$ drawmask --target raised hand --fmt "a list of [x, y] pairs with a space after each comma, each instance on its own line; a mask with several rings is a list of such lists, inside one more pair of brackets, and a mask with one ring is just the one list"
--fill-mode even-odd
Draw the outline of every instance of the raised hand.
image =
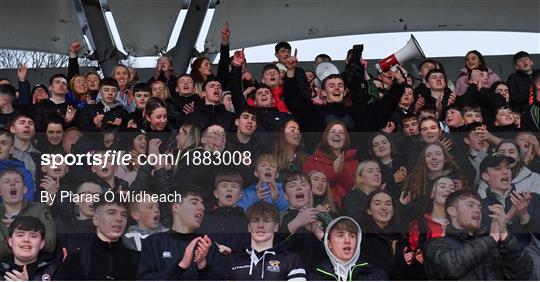
[[70, 58], [75, 58], [80, 50], [81, 46], [80, 42], [76, 41], [73, 41], [70, 45], [69, 50], [69, 54]]
[[407, 169], [403, 166], [398, 169], [398, 171], [393, 175], [395, 183], [400, 183], [406, 179], [407, 177]]
[[446, 138], [442, 140], [441, 141], [441, 142], [443, 146], [446, 151], [451, 151], [452, 149], [453, 144], [451, 139], [447, 138]]
[[268, 197], [272, 195], [271, 194], [270, 188], [267, 189], [263, 187], [262, 183], [259, 183], [256, 188], [256, 193], [257, 197], [261, 200], [263, 200]]
[[285, 67], [286, 65], [287, 70], [294, 70], [296, 67], [298, 63], [297, 54], [297, 50], [295, 47], [294, 55], [287, 58], [285, 62]]
[[153, 138], [155, 139], [151, 139], [148, 143], [148, 154], [151, 155], [159, 155], [159, 147], [162, 143], [162, 141], [158, 138]]
[[288, 224], [289, 230], [291, 234], [295, 233], [298, 229], [302, 227], [307, 226], [317, 221], [317, 214], [318, 212], [316, 208], [306, 206], [301, 209], [300, 210], [295, 218]]
[[208, 236], [204, 234], [204, 237], [203, 237], [198, 241], [195, 253], [194, 261], [197, 265], [198, 270], [199, 269], [203, 269], [207, 264], [206, 257], [212, 244], [212, 242]]
[[456, 97], [457, 99], [457, 94], [454, 92], [456, 91], [452, 92], [451, 91], [449, 98], [447, 102], [447, 106], [450, 106], [455, 103]]
[[346, 154], [342, 151], [343, 152], [339, 153], [335, 160], [333, 162], [333, 168], [336, 173], [338, 173], [341, 171], [344, 164], [344, 154]]
[[195, 103], [193, 100], [193, 102], [185, 104], [183, 108], [183, 111], [186, 115], [191, 113], [194, 112], [195, 109], [194, 108]]
[[423, 106], [424, 108], [425, 102], [425, 98], [421, 96], [417, 99], [417, 100], [415, 104], [415, 110], [416, 114]]
[[422, 249], [419, 249], [416, 251], [415, 258], [418, 262], [423, 264], [424, 263], [424, 259], [423, 254], [421, 250]]
[[400, 85], [406, 82], [407, 71], [400, 65], [398, 65], [398, 70], [394, 72], [394, 77]]
[[182, 259], [179, 263], [178, 265], [183, 269], [188, 269], [192, 262], [194, 261], [194, 257], [195, 249], [197, 245], [202, 239], [202, 237], [197, 237], [191, 241], [185, 249], [183, 258]]
[[[530, 192], [518, 193], [517, 191], [513, 191], [510, 195], [510, 199], [513, 205], [511, 209], [513, 209], [515, 213], [513, 216], [517, 215], [520, 217], [520, 221], [523, 225], [524, 224], [528, 223], [530, 216], [527, 210], [529, 205], [531, 201], [531, 194]], [[510, 215], [507, 214], [508, 218]]]
[[415, 255], [415, 253], [411, 251], [408, 252], [408, 247], [405, 247], [403, 250], [403, 256], [407, 265], [412, 265]]
[[270, 195], [271, 195], [273, 201], [276, 201], [279, 197], [279, 193], [277, 188], [275, 182], [268, 182], [269, 186]]
[[502, 205], [493, 205], [487, 207], [490, 213], [489, 217], [491, 217], [492, 221], [490, 230], [490, 234], [497, 242], [505, 240], [508, 235], [508, 231], [506, 225], [507, 220], [506, 219], [506, 215], [504, 209]]
[[240, 50], [242, 51], [235, 51], [232, 62], [233, 65], [238, 67], [242, 66], [245, 60], [245, 56], [244, 49]]
[[52, 177], [45, 175], [41, 180], [41, 182], [39, 186], [45, 190], [50, 194], [55, 194], [58, 192], [59, 188], [59, 178], [55, 178], [53, 179]]
[[386, 125], [382, 130], [384, 132], [388, 134], [391, 134], [396, 128], [396, 127], [393, 121], [388, 121]]
[[221, 32], [221, 44], [224, 45], [229, 45], [230, 33], [229, 25], [228, 21], [226, 21], [224, 26]]
[[329, 204], [320, 205], [320, 204], [316, 206], [316, 210], [319, 212], [329, 213], [328, 212], [330, 211], [330, 207]]
[[17, 71], [18, 80], [22, 82], [26, 80], [27, 72], [28, 70], [26, 64], [22, 63], [20, 63], [18, 68]]
[[411, 201], [412, 197], [410, 192], [408, 191], [402, 190], [400, 196], [399, 200], [401, 204], [406, 205], [408, 205]]
[[130, 119], [132, 120], [129, 120], [127, 124], [127, 128], [137, 128], [137, 125], [134, 119]]

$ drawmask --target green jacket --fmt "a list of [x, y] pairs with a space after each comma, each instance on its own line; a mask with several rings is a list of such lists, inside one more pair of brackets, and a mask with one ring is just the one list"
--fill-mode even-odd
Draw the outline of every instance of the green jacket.
[[[55, 222], [53, 214], [50, 210], [45, 204], [32, 202], [23, 201], [22, 208], [18, 216], [31, 216], [39, 218], [44, 225], [46, 229], [45, 240], [45, 246], [43, 250], [49, 252], [54, 252], [56, 245], [56, 233]], [[4, 224], [0, 222], [0, 257], [8, 256], [12, 254], [11, 250], [8, 245], [9, 231], [8, 227]], [[5, 208], [4, 204], [0, 204], [0, 215], [3, 219], [5, 216]]]

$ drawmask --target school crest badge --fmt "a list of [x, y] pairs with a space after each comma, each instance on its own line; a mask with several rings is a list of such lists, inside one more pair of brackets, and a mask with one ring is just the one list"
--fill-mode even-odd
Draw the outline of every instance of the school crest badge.
[[267, 263], [269, 264], [267, 267], [267, 271], [272, 272], [279, 272], [280, 270], [280, 262], [277, 260], [271, 260]]

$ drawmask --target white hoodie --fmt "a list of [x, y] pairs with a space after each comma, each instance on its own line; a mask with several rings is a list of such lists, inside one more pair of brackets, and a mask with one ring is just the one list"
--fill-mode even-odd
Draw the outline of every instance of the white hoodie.
[[[360, 245], [362, 237], [362, 233], [360, 227], [356, 221], [350, 217], [344, 216], [335, 219], [330, 223], [326, 229], [324, 237], [324, 244], [326, 252], [334, 268], [334, 272], [338, 277], [338, 281], [347, 281], [349, 276], [353, 273], [351, 273], [353, 267], [356, 263], [359, 258], [360, 254]], [[357, 239], [355, 248], [355, 252], [352, 258], [348, 261], [344, 262], [336, 258], [328, 246], [328, 240], [329, 232], [334, 224], [342, 219], [348, 219], [355, 223], [358, 228]]]

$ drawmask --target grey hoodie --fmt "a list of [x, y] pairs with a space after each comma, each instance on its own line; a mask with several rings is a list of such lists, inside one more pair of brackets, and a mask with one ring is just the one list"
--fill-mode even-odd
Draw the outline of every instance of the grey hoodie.
[[[353, 218], [345, 216], [343, 216], [335, 219], [330, 223], [326, 229], [324, 237], [324, 244], [326, 252], [334, 268], [334, 272], [338, 277], [338, 281], [346, 281], [351, 274], [352, 269], [355, 264], [359, 258], [360, 254], [360, 245], [362, 237], [361, 229], [357, 222]], [[357, 240], [355, 248], [355, 252], [353, 256], [349, 261], [343, 262], [334, 256], [328, 245], [328, 240], [329, 232], [334, 224], [341, 219], [348, 219], [355, 223], [358, 227]]]

